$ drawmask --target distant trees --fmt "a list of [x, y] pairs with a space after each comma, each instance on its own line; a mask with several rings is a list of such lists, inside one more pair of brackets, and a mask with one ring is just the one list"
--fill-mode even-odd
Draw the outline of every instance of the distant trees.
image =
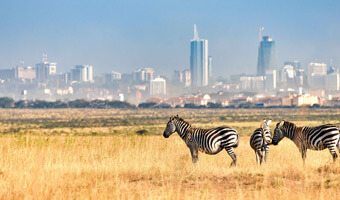
[[[0, 97], [0, 108], [31, 108], [38, 109], [51, 108], [55, 109], [64, 108], [87, 108], [106, 109], [110, 108], [125, 109], [132, 109], [139, 108], [143, 109], [152, 108], [172, 108], [168, 103], [145, 102], [141, 103], [137, 106], [129, 103], [125, 101], [94, 100], [90, 101], [82, 99], [78, 99], [70, 101], [64, 101], [58, 100], [54, 101], [36, 100], [20, 100], [16, 101], [9, 97]], [[188, 103], [184, 104], [183, 108], [198, 109], [202, 109], [206, 108], [213, 109], [222, 109], [227, 108], [231, 109], [236, 108], [250, 109], [259, 108], [293, 108], [296, 106], [283, 106], [267, 107], [263, 107], [263, 105], [259, 105], [251, 102], [245, 102], [238, 105], [232, 105], [225, 107], [220, 103], [207, 102], [207, 105], [199, 105], [192, 103]], [[319, 104], [315, 104], [312, 106], [304, 106], [310, 108], [321, 108], [326, 107]], [[174, 108], [181, 108], [183, 107], [178, 105]], [[339, 107], [335, 105], [334, 107]]]
[[0, 107], [3, 108], [9, 108], [14, 107], [14, 105], [15, 101], [11, 98], [7, 97], [0, 97]]
[[151, 108], [155, 106], [156, 105], [158, 104], [155, 102], [143, 102], [145, 103], [140, 103], [138, 106], [138, 108]]
[[37, 109], [52, 108], [58, 109], [59, 108], [96, 108], [100, 109], [109, 108], [123, 108], [132, 109], [136, 108], [136, 106], [127, 102], [118, 101], [98, 100], [89, 101], [82, 99], [73, 100], [73, 101], [64, 102], [60, 100], [55, 101], [35, 100], [23, 100], [15, 101], [11, 98], [7, 97], [0, 97], [0, 108], [33, 108]]

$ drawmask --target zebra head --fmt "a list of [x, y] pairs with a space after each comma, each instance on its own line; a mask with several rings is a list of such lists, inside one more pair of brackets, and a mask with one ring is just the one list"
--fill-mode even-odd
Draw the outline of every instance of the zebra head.
[[274, 135], [272, 140], [272, 144], [276, 145], [282, 140], [284, 136], [283, 131], [283, 127], [285, 123], [285, 122], [283, 119], [281, 122], [277, 123], [276, 127], [274, 131]]
[[272, 136], [271, 131], [269, 126], [272, 120], [267, 120], [269, 121], [263, 120], [263, 122], [261, 123], [262, 133], [264, 135], [262, 135], [264, 139], [267, 144], [271, 144], [272, 142]]
[[167, 138], [176, 131], [176, 127], [175, 122], [176, 118], [178, 118], [178, 114], [177, 116], [171, 116], [169, 121], [168, 122], [163, 134], [164, 137]]

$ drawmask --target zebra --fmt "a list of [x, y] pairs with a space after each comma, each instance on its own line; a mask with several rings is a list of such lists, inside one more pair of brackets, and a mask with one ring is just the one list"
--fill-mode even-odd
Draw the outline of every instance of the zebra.
[[271, 120], [268, 121], [264, 120], [263, 121], [260, 126], [260, 128], [257, 128], [252, 135], [250, 139], [250, 144], [251, 148], [255, 151], [257, 163], [261, 165], [264, 159], [265, 163], [267, 161], [267, 157], [270, 145], [270, 144], [272, 141], [272, 136], [271, 131], [269, 126], [271, 122]]
[[286, 121], [282, 120], [281, 122], [277, 123], [272, 141], [272, 145], [276, 145], [285, 137], [286, 137], [293, 141], [298, 148], [301, 153], [303, 161], [303, 164], [305, 164], [307, 149], [315, 150], [319, 151], [328, 148], [333, 158], [333, 162], [335, 162], [338, 156], [335, 149], [337, 145], [337, 147], [340, 152], [339, 133], [339, 126], [331, 124], [327, 124], [315, 127], [310, 127], [306, 126], [298, 127], [293, 123]]
[[192, 162], [197, 164], [198, 160], [198, 151], [200, 151], [210, 155], [214, 155], [225, 149], [233, 161], [232, 161], [230, 166], [236, 166], [237, 157], [233, 149], [238, 146], [239, 140], [239, 135], [236, 130], [230, 127], [224, 126], [210, 129], [206, 129], [194, 128], [187, 122], [181, 118], [177, 115], [175, 116], [171, 116], [164, 131], [163, 136], [167, 139], [172, 133], [177, 132], [184, 141], [189, 149], [192, 157]]

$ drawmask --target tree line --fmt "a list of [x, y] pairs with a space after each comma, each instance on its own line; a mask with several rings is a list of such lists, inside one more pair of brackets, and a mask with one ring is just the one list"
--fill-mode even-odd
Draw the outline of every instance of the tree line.
[[110, 108], [125, 108], [132, 109], [136, 108], [136, 106], [127, 102], [123, 101], [118, 101], [98, 100], [94, 100], [90, 101], [82, 99], [80, 99], [69, 101], [64, 101], [58, 100], [54, 101], [36, 100], [22, 100], [16, 101], [13, 99], [9, 97], [0, 97], [0, 108], [33, 108], [37, 109], [50, 108], [97, 108], [101, 109]]
[[[89, 101], [89, 100], [80, 99], [68, 101], [64, 101], [58, 100], [54, 101], [36, 100], [20, 100], [16, 101], [9, 97], [0, 97], [0, 108], [32, 108], [36, 109], [51, 108], [96, 108], [100, 109], [113, 108], [132, 109], [141, 108], [173, 108], [168, 104], [164, 103], [146, 102], [141, 103], [137, 106], [133, 104], [123, 101], [96, 100]], [[237, 106], [232, 105], [227, 107], [223, 107], [221, 103], [214, 103], [210, 102], [206, 105], [198, 105], [190, 103], [184, 104], [184, 108], [198, 109], [207, 108], [213, 109], [230, 108], [242, 108], [246, 109], [259, 108], [263, 108], [263, 106], [259, 105], [249, 102], [244, 103]], [[274, 107], [265, 107], [268, 108], [294, 108], [294, 106], [286, 107], [288, 106], [276, 106]], [[321, 105], [315, 105], [313, 106], [305, 106], [311, 108], [317, 108]], [[183, 108], [180, 106], [176, 106], [176, 108]], [[340, 107], [338, 106], [332, 106], [335, 107]]]

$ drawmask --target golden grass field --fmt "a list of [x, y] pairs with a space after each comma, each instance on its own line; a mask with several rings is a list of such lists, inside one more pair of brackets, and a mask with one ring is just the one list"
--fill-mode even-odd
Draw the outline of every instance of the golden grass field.
[[[259, 126], [262, 115], [267, 115], [273, 119], [272, 130], [277, 122], [275, 115], [292, 115], [298, 124], [313, 125], [324, 123], [324, 114], [331, 115], [330, 122], [337, 123], [335, 119], [340, 116], [340, 110], [298, 110], [291, 109], [251, 110], [128, 110], [63, 109], [59, 110], [1, 110], [0, 159], [0, 199], [256, 199], [340, 199], [340, 160], [333, 164], [329, 150], [319, 151], [308, 151], [306, 165], [303, 166], [301, 156], [294, 144], [286, 138], [279, 145], [270, 147], [268, 162], [261, 167], [256, 164], [255, 154], [249, 145], [249, 136], [255, 128]], [[237, 167], [229, 167], [231, 159], [225, 151], [213, 156], [199, 153], [199, 164], [192, 164], [188, 148], [176, 133], [166, 140], [162, 135], [169, 116], [177, 113], [188, 119], [195, 127], [211, 127], [224, 124], [236, 127], [241, 130], [240, 146], [235, 150], [238, 157]], [[247, 115], [247, 113], [258, 117], [249, 119], [239, 118], [227, 120], [219, 120], [219, 116]], [[134, 133], [142, 128], [149, 132], [145, 135], [138, 135]], [[72, 127], [69, 122], [75, 119], [83, 119], [73, 122]], [[119, 123], [116, 119], [123, 119]], [[126, 123], [127, 118], [130, 122]]]

